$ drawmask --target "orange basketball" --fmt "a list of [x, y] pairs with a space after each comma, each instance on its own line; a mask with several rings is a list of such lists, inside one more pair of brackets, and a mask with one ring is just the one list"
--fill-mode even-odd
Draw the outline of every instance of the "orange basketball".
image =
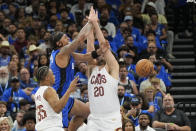
[[139, 75], [141, 77], [147, 77], [154, 69], [154, 65], [153, 64], [150, 60], [146, 59], [142, 59], [138, 61], [136, 65], [136, 71], [137, 75]]

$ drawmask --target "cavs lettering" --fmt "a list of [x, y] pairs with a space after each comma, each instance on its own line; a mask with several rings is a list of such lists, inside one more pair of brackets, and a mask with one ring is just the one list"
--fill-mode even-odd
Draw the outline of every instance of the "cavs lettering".
[[94, 74], [91, 78], [91, 83], [92, 85], [96, 85], [94, 88], [94, 97], [104, 96], [104, 89], [102, 85], [101, 87], [102, 84], [107, 82], [105, 75], [98, 74], [95, 76]]

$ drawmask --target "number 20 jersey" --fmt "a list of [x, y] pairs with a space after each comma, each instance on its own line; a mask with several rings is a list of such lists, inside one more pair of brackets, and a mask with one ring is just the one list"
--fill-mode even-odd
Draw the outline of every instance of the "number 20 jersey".
[[98, 66], [94, 68], [93, 69], [91, 75], [88, 82], [88, 92], [90, 107], [90, 111], [92, 115], [97, 116], [101, 116], [114, 113], [120, 113], [120, 106], [118, 97], [117, 92], [118, 84], [118, 80], [112, 77], [107, 71], [105, 67], [104, 67], [99, 70]]
[[35, 95], [36, 112], [36, 127], [35, 125], [36, 130], [47, 130], [48, 128], [55, 127], [63, 127], [62, 122], [62, 113], [56, 113], [45, 99], [43, 96], [43, 95], [47, 88], [50, 88], [47, 86], [40, 86], [38, 90]]

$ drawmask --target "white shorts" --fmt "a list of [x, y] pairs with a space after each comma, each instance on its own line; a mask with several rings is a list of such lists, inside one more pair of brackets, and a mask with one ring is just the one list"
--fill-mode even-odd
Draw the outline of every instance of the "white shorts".
[[39, 131], [64, 131], [64, 129], [60, 127], [53, 127], [43, 130], [36, 130]]
[[86, 131], [115, 131], [120, 128], [122, 127], [121, 114], [119, 113], [115, 113], [117, 114], [112, 114], [111, 116], [105, 115], [102, 117], [96, 117], [91, 114], [88, 117], [88, 121]]

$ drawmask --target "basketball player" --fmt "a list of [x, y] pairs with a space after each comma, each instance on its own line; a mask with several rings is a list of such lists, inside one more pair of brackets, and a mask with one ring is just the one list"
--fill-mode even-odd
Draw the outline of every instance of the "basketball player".
[[36, 76], [40, 84], [40, 88], [38, 90], [35, 95], [36, 113], [36, 130], [41, 131], [64, 131], [62, 121], [62, 114], [61, 112], [62, 110], [65, 106], [69, 98], [70, 94], [74, 91], [75, 91], [78, 79], [78, 77], [75, 78], [71, 83], [65, 94], [63, 95], [61, 99], [60, 100], [56, 92], [52, 87], [55, 81], [55, 78], [51, 69], [50, 69], [46, 66], [42, 66], [44, 67], [40, 67], [37, 72], [37, 76]]
[[[86, 38], [90, 31], [92, 26], [92, 24], [88, 22], [82, 29], [79, 33], [75, 40], [73, 40], [70, 44], [69, 42], [69, 38], [64, 33], [60, 32], [55, 32], [51, 40], [51, 46], [54, 50], [52, 52], [50, 59], [50, 67], [52, 70], [54, 74], [55, 78], [55, 82], [53, 86], [53, 87], [57, 92], [60, 98], [62, 97], [67, 90], [71, 81], [73, 80], [74, 76], [74, 60], [80, 60], [87, 61], [92, 59], [90, 53], [85, 55], [81, 54], [75, 53], [74, 52], [82, 41]], [[84, 103], [76, 99], [74, 100], [73, 98], [69, 98], [69, 99], [66, 106], [65, 107], [62, 112], [63, 116], [63, 126], [64, 128], [68, 128], [68, 123], [69, 125], [69, 131], [74, 131], [82, 124], [83, 120], [87, 118], [90, 112], [89, 107]], [[71, 122], [69, 124], [68, 115], [71, 116], [76, 116], [74, 117], [73, 117]]]
[[[102, 49], [102, 55], [96, 58], [98, 64], [94, 65], [88, 65], [89, 73], [88, 90], [89, 98], [90, 110], [90, 114], [88, 118], [87, 128], [86, 131], [114, 131], [121, 130], [122, 125], [121, 118], [120, 109], [120, 105], [119, 100], [117, 95], [117, 91], [119, 75], [119, 67], [118, 63], [115, 58], [111, 52], [109, 48], [109, 42], [106, 42], [98, 24], [98, 17], [93, 8], [91, 8], [89, 17], [89, 21], [91, 21], [94, 27], [96, 35], [98, 39], [100, 44], [100, 48]], [[93, 46], [94, 40], [93, 31], [91, 32], [87, 38], [87, 51], [90, 52], [94, 50], [94, 44]]]

